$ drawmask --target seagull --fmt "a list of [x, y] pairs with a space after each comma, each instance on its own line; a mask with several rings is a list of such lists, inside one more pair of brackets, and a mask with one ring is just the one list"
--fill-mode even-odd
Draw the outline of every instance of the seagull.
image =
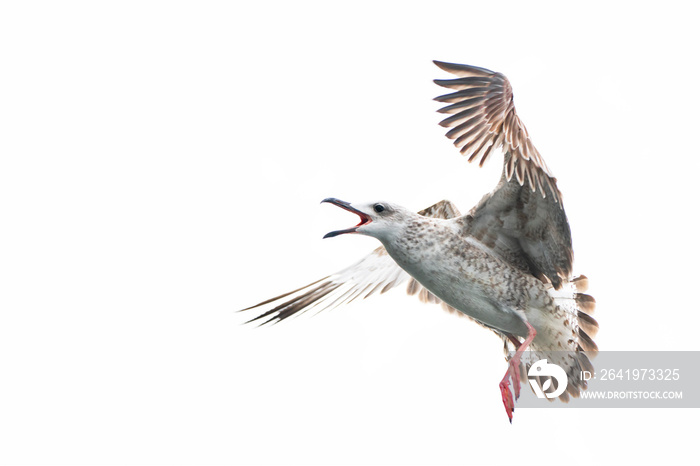
[[[445, 134], [470, 162], [477, 160], [480, 167], [498, 150], [504, 155], [502, 176], [496, 187], [464, 216], [451, 201], [443, 200], [417, 213], [392, 202], [351, 203], [334, 198], [322, 200], [357, 215], [360, 222], [353, 227], [329, 232], [324, 238], [353, 234], [367, 235], [379, 239], [381, 246], [355, 264], [303, 287], [242, 310], [256, 309], [261, 313], [247, 322], [271, 324], [312, 309], [320, 311], [385, 292], [405, 284], [408, 295], [417, 295], [421, 301], [440, 304], [448, 311], [467, 317], [497, 334], [503, 340], [508, 368], [499, 385], [504, 407], [511, 424], [516, 401], [520, 394], [520, 381], [535, 361], [545, 359], [560, 366], [567, 375], [567, 387], [558, 399], [567, 402], [588, 386], [578, 375], [583, 371], [594, 372], [589, 356], [594, 357], [598, 350], [593, 340], [599, 326], [591, 315], [596, 301], [586, 293], [588, 279], [582, 275], [574, 278], [571, 233], [556, 180], [540, 155], [515, 110], [511, 85], [503, 74], [479, 67], [434, 61], [439, 68], [456, 76], [452, 79], [437, 79], [434, 83], [452, 91], [434, 99], [446, 105], [437, 112], [450, 115], [439, 123], [450, 130]], [[535, 376], [540, 388], [556, 387], [557, 381]]]

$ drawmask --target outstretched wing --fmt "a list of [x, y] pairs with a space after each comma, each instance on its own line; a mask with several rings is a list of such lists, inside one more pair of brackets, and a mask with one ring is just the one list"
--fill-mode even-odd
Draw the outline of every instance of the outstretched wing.
[[435, 98], [436, 101], [450, 103], [438, 112], [453, 115], [440, 122], [440, 126], [453, 128], [446, 134], [470, 161], [478, 158], [480, 167], [494, 151], [500, 148], [510, 156], [504, 165], [505, 178], [510, 181], [514, 174], [520, 185], [527, 183], [533, 192], [538, 190], [544, 196], [550, 195], [560, 202], [560, 195], [556, 183], [540, 154], [534, 146], [524, 125], [516, 113], [513, 101], [512, 87], [504, 75], [483, 68], [433, 61], [439, 68], [461, 77], [457, 79], [433, 80], [436, 84], [457, 91]]
[[[261, 325], [278, 322], [296, 314], [312, 310], [320, 311], [333, 308], [357, 299], [363, 299], [376, 293], [383, 293], [408, 281], [407, 293], [416, 294], [424, 301], [439, 303], [440, 301], [399, 267], [382, 245], [358, 262], [347, 268], [296, 290], [284, 294], [245, 309], [242, 311], [253, 309], [266, 310], [248, 322], [261, 321]], [[443, 200], [419, 212], [419, 214], [430, 217], [447, 219], [461, 216], [458, 210], [450, 201]]]
[[496, 149], [504, 151], [504, 165], [501, 180], [494, 190], [483, 198], [463, 219], [465, 232], [480, 241], [505, 260], [559, 289], [563, 281], [571, 278], [573, 258], [570, 230], [556, 182], [530, 138], [515, 110], [511, 85], [503, 74], [472, 66], [436, 62], [437, 66], [460, 77], [458, 79], [434, 80], [439, 85], [456, 91], [434, 99], [451, 104], [438, 111], [453, 115], [440, 122], [442, 126], [453, 128], [446, 134], [470, 161], [478, 158], [481, 166]]

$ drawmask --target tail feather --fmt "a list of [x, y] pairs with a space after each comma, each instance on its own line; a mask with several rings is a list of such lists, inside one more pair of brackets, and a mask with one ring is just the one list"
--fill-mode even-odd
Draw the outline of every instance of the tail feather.
[[585, 293], [587, 291], [589, 284], [588, 279], [585, 275], [581, 275], [572, 279], [571, 283], [575, 286], [576, 290], [581, 293]]
[[583, 350], [584, 351], [594, 356], [598, 353], [598, 347], [592, 339], [583, 329], [579, 328], [578, 333], [579, 339], [579, 343]]
[[[559, 400], [565, 403], [568, 403], [570, 400], [570, 394], [568, 390], [568, 386], [569, 387], [567, 384], [567, 391], [563, 392], [559, 397]], [[578, 392], [575, 392], [575, 394], [571, 394], [571, 396], [576, 397], [578, 397]]]
[[579, 352], [577, 356], [578, 356], [578, 360], [580, 367], [581, 365], [582, 370], [592, 373], [594, 372], [594, 367], [587, 355], [583, 352]]
[[581, 311], [585, 312], [587, 314], [593, 314], [595, 310], [596, 300], [591, 296], [586, 294], [580, 293], [576, 293], [574, 296], [576, 303]]
[[[571, 280], [558, 290], [550, 289], [550, 294], [554, 300], [560, 320], [557, 329], [552, 335], [560, 335], [556, 337], [546, 337], [532, 342], [532, 354], [526, 363], [528, 371], [535, 362], [541, 359], [546, 359], [551, 363], [559, 365], [567, 374], [567, 389], [559, 398], [562, 402], [568, 402], [572, 398], [580, 398], [580, 391], [587, 389], [587, 382], [580, 377], [583, 370], [594, 375], [594, 367], [590, 359], [596, 356], [598, 348], [593, 338], [598, 332], [599, 324], [590, 314], [594, 311], [596, 302], [592, 296], [582, 293], [588, 289], [588, 278], [582, 275]], [[543, 381], [537, 381], [542, 385]]]
[[577, 315], [579, 327], [588, 334], [591, 338], [595, 337], [599, 329], [599, 324], [594, 318], [582, 311], [578, 311]]
[[567, 402], [570, 400], [569, 396], [575, 398], [579, 398], [580, 396], [580, 389], [576, 386], [573, 384], [568, 383], [565, 393], [567, 395], [566, 399], [567, 400], [563, 402]]

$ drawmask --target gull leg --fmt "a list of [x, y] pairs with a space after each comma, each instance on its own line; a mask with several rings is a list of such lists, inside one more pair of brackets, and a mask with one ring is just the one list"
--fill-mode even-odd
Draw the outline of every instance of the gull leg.
[[514, 346], [516, 350], [520, 347], [521, 344], [519, 340], [514, 335], [508, 334], [507, 336], [509, 340]]
[[510, 422], [512, 423], [512, 419], [514, 410], [514, 399], [509, 387], [510, 381], [512, 380], [515, 393], [515, 400], [519, 399], [520, 391], [520, 360], [523, 353], [534, 339], [536, 335], [536, 331], [529, 322], [524, 322], [528, 329], [528, 336], [522, 343], [516, 346], [517, 350], [515, 354], [510, 360], [508, 364], [508, 368], [502, 380], [499, 384], [500, 389], [504, 406]]

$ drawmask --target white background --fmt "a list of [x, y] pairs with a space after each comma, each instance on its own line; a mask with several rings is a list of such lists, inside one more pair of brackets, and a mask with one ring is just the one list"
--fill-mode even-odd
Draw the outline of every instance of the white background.
[[516, 409], [513, 425], [508, 424], [497, 385], [506, 368], [500, 342], [492, 333], [397, 291], [315, 317], [304, 316], [267, 329], [241, 325], [249, 316], [235, 311], [345, 267], [378, 245], [370, 238], [349, 235], [321, 241], [325, 232], [354, 225], [356, 217], [319, 201], [329, 195], [354, 202], [384, 198], [417, 210], [446, 197], [466, 211], [497, 183], [501, 161], [495, 158], [484, 170], [467, 163], [444, 136], [432, 98], [444, 92], [430, 80], [449, 76], [430, 63], [432, 59], [472, 64], [505, 73], [513, 84], [518, 112], [560, 184], [574, 236], [576, 272], [588, 274], [601, 328], [597, 341], [602, 350], [698, 350], [697, 268], [698, 76], [697, 14], [689, 2], [635, 3], [485, 2], [452, 3], [148, 2], [19, 2], [0, 6], [0, 300], [0, 462], [14, 464], [538, 464], [546, 460], [558, 464], [657, 463], [695, 453], [697, 410]]

